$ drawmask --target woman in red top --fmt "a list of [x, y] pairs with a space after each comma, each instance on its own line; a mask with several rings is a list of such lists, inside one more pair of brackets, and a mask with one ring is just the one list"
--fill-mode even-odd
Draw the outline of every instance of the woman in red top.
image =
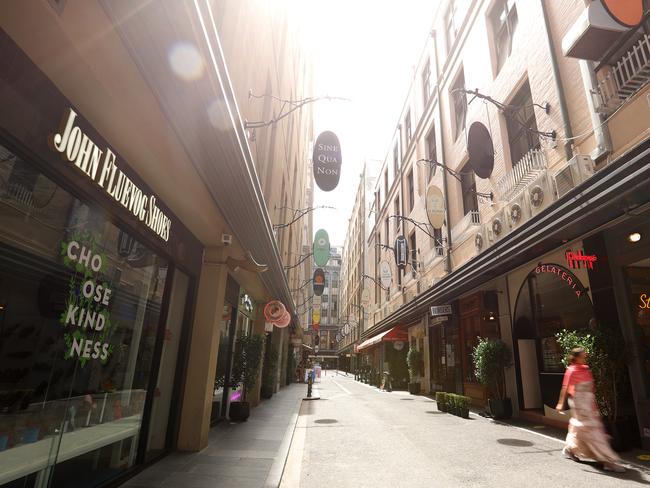
[[604, 429], [595, 399], [593, 376], [587, 364], [587, 355], [583, 348], [574, 348], [569, 355], [571, 363], [565, 373], [559, 400], [556, 409], [561, 412], [568, 392], [569, 396], [569, 405], [573, 411], [573, 415], [570, 420], [566, 442], [563, 453], [572, 459], [587, 458], [594, 459], [603, 463], [605, 470], [624, 473], [625, 469], [620, 465], [620, 459], [610, 446], [608, 440], [608, 436]]

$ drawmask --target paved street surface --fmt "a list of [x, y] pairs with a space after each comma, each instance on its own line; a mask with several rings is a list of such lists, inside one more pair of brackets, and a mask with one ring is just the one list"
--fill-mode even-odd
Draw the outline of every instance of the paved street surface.
[[301, 401], [306, 391], [306, 385], [293, 384], [284, 388], [270, 399], [264, 401], [252, 411], [251, 417], [245, 423], [231, 423], [223, 421], [210, 431], [208, 447], [199, 453], [173, 453], [144, 471], [122, 486], [130, 488], [152, 488], [156, 487], [183, 488], [260, 488], [268, 486], [277, 487], [280, 481]]
[[612, 475], [589, 463], [578, 463], [564, 459], [561, 453], [562, 442], [550, 436], [474, 416], [467, 420], [437, 411], [434, 401], [422, 396], [412, 396], [405, 392], [386, 393], [355, 381], [351, 378], [328, 372], [317, 386], [322, 397], [319, 401], [303, 402], [281, 484], [283, 488], [396, 487], [546, 487], [613, 487], [650, 485], [650, 466], [628, 465], [628, 473]]

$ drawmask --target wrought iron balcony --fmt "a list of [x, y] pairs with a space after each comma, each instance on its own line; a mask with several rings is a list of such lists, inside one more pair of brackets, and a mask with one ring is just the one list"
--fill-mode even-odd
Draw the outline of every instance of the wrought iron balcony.
[[533, 148], [526, 153], [513, 167], [510, 171], [505, 174], [497, 183], [496, 187], [500, 196], [503, 201], [509, 201], [520, 193], [547, 168], [547, 160], [544, 151], [537, 148]]
[[650, 81], [650, 35], [644, 34], [614, 63], [603, 68], [598, 74], [599, 81], [596, 95], [598, 98], [595, 104], [599, 112], [611, 113], [627, 99], [636, 93]]

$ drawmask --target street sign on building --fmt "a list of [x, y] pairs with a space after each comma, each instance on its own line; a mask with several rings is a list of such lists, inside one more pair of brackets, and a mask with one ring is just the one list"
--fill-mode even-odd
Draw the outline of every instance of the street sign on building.
[[438, 306], [432, 306], [430, 310], [433, 317], [443, 315], [452, 315], [452, 306], [450, 305], [442, 305]]
[[319, 229], [316, 233], [314, 238], [313, 249], [313, 255], [315, 263], [319, 267], [325, 266], [329, 260], [330, 254], [330, 243], [329, 239], [328, 234], [324, 229]]
[[[427, 189], [425, 202], [427, 215], [430, 224], [435, 228], [442, 228], [445, 218], [445, 207], [443, 194], [439, 187], [435, 185], [432, 185]], [[441, 244], [436, 242], [434, 245], [438, 246]]]
[[369, 307], [370, 301], [370, 293], [368, 289], [363, 289], [362, 293], [361, 294], [361, 306], [365, 308]]
[[321, 296], [323, 293], [325, 285], [325, 276], [324, 272], [322, 268], [317, 268], [314, 272], [312, 281], [313, 283], [313, 291], [315, 296]]
[[386, 261], [380, 261], [380, 278], [381, 286], [385, 289], [389, 289], [392, 282], [392, 274], [390, 264]]
[[337, 135], [330, 131], [325, 131], [320, 134], [314, 143], [313, 158], [313, 170], [314, 180], [320, 189], [327, 192], [333, 190], [339, 183], [342, 161], [341, 148]]
[[406, 238], [402, 235], [398, 235], [395, 241], [394, 248], [395, 261], [398, 269], [403, 270], [405, 269], [408, 261], [408, 244]]

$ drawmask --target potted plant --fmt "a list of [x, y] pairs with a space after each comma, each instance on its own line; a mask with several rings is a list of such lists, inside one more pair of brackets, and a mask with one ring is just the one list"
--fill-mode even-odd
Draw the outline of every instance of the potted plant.
[[231, 402], [229, 412], [229, 416], [231, 420], [240, 421], [245, 421], [250, 415], [250, 404], [246, 399], [248, 393], [254, 386], [258, 377], [263, 348], [263, 339], [261, 335], [242, 335], [236, 340], [235, 353], [233, 358], [232, 377], [231, 379], [233, 384], [242, 383], [242, 401]]
[[268, 399], [272, 397], [277, 373], [277, 366], [278, 354], [276, 348], [269, 347], [266, 354], [263, 368], [261, 390], [260, 394], [262, 398]]
[[435, 397], [437, 405], [438, 410], [442, 412], [446, 412], [447, 411], [446, 402], [446, 395], [448, 395], [444, 392], [436, 392]]
[[422, 359], [422, 353], [413, 347], [411, 347], [408, 352], [406, 358], [409, 376], [410, 381], [408, 385], [409, 394], [416, 395], [420, 394], [420, 374]]
[[596, 402], [607, 429], [612, 436], [612, 447], [619, 452], [630, 447], [633, 427], [629, 419], [622, 418], [619, 409], [620, 389], [628, 384], [625, 343], [617, 325], [600, 325], [590, 333], [583, 331], [569, 331], [565, 329], [556, 334], [556, 338], [565, 353], [563, 363], [565, 367], [569, 367], [568, 354], [574, 347], [582, 347], [587, 353], [587, 360], [594, 377]]
[[511, 399], [506, 396], [504, 369], [512, 366], [512, 355], [508, 346], [501, 339], [491, 339], [478, 337], [478, 343], [473, 350], [473, 356], [475, 371], [475, 375], [479, 382], [488, 387], [488, 401], [490, 412], [493, 418], [498, 419], [506, 419], [512, 417], [512, 406]]

